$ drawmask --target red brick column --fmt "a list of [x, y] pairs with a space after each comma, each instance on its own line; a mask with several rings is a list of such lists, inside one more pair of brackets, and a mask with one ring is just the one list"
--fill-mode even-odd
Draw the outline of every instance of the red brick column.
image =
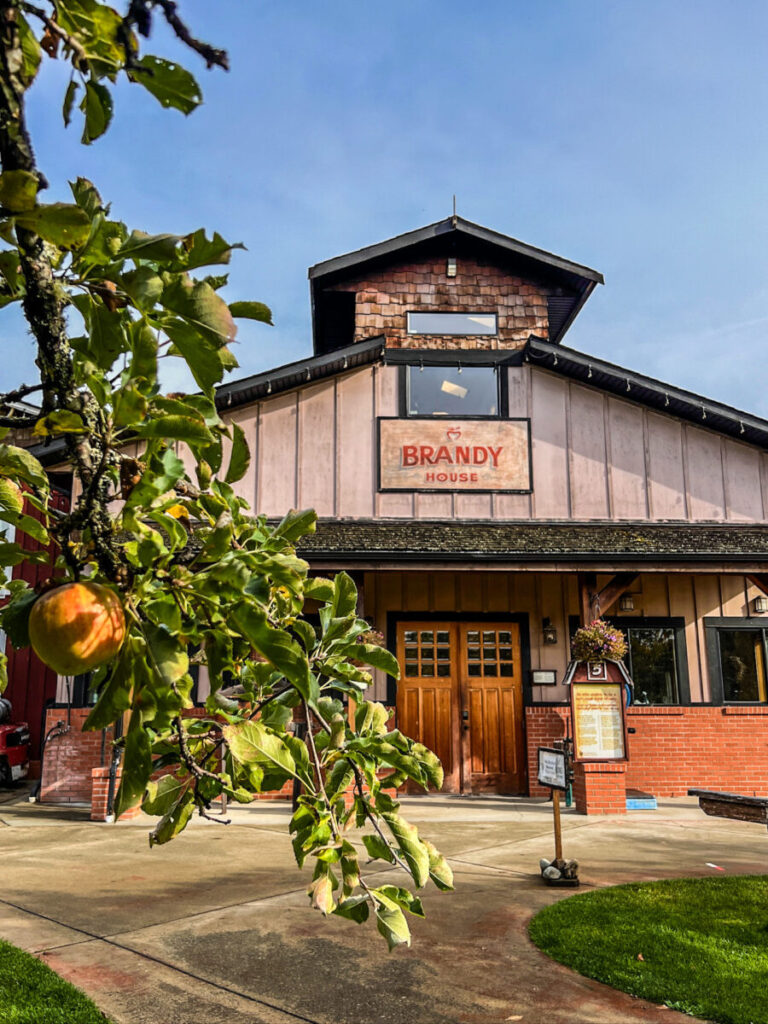
[[577, 811], [586, 814], [626, 814], [626, 762], [598, 762], [596, 763], [578, 763], [574, 765], [573, 795]]
[[[108, 800], [110, 767], [108, 766], [92, 768], [91, 814], [91, 820], [98, 821], [108, 821]], [[130, 820], [137, 817], [141, 814], [141, 806], [139, 802], [133, 807], [128, 809], [121, 815], [119, 820]], [[118, 768], [115, 775], [114, 794], [116, 795], [121, 779], [121, 769]]]

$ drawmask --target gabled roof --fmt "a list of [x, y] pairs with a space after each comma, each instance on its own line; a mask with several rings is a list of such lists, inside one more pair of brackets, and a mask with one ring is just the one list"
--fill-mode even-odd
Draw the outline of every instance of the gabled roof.
[[361, 249], [321, 262], [309, 268], [308, 275], [311, 283], [313, 310], [317, 309], [318, 296], [325, 288], [356, 277], [368, 270], [403, 262], [451, 252], [477, 254], [508, 266], [521, 276], [536, 280], [543, 280], [562, 290], [562, 294], [554, 296], [550, 313], [550, 340], [557, 342], [561, 339], [597, 284], [604, 283], [603, 275], [592, 269], [459, 217], [454, 216]]
[[698, 426], [724, 434], [768, 450], [768, 421], [752, 414], [735, 409], [727, 405], [563, 346], [553, 344], [532, 336], [524, 348], [524, 360], [532, 365], [538, 366], [633, 402], [688, 421]]

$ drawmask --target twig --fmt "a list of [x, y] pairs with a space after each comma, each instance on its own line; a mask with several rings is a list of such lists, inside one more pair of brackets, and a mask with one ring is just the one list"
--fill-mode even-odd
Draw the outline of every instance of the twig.
[[410, 874], [410, 870], [407, 865], [399, 856], [395, 851], [376, 820], [369, 807], [364, 795], [363, 788], [363, 782], [360, 770], [353, 762], [349, 761], [355, 775], [356, 783], [364, 812], [370, 821], [375, 831], [388, 848], [396, 864]]
[[155, 0], [156, 4], [160, 7], [168, 24], [180, 40], [204, 59], [208, 68], [215, 66], [221, 67], [225, 71], [229, 71], [229, 61], [226, 51], [215, 48], [193, 37], [187, 27], [177, 14], [177, 3], [172, 0]]
[[23, 384], [14, 390], [0, 396], [0, 407], [4, 406], [22, 399], [28, 395], [43, 389], [43, 383], [33, 385], [29, 385]]
[[78, 61], [82, 61], [86, 59], [86, 52], [81, 43], [75, 38], [67, 33], [63, 27], [49, 17], [43, 9], [25, 0], [22, 4], [22, 8], [25, 12], [33, 15], [42, 21], [49, 33], [58, 37], [76, 54]]

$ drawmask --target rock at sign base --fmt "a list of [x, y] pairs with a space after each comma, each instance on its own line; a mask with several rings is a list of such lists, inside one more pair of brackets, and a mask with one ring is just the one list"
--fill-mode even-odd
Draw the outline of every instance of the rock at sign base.
[[542, 872], [548, 867], [549, 867], [551, 862], [545, 858], [541, 858], [539, 864]]
[[558, 879], [562, 877], [560, 870], [552, 865], [543, 870], [542, 874], [544, 878], [551, 879]]

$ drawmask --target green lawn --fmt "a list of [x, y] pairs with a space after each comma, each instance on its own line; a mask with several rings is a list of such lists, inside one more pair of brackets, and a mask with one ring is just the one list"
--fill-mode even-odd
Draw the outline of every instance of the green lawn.
[[36, 958], [0, 940], [0, 1024], [105, 1024], [109, 1020], [88, 998], [72, 985], [62, 979]]
[[528, 928], [533, 942], [553, 958], [587, 976], [631, 994], [703, 1018], [728, 1024], [768, 1024], [768, 876], [758, 876], [671, 880], [602, 889], [567, 898], [539, 912]]

